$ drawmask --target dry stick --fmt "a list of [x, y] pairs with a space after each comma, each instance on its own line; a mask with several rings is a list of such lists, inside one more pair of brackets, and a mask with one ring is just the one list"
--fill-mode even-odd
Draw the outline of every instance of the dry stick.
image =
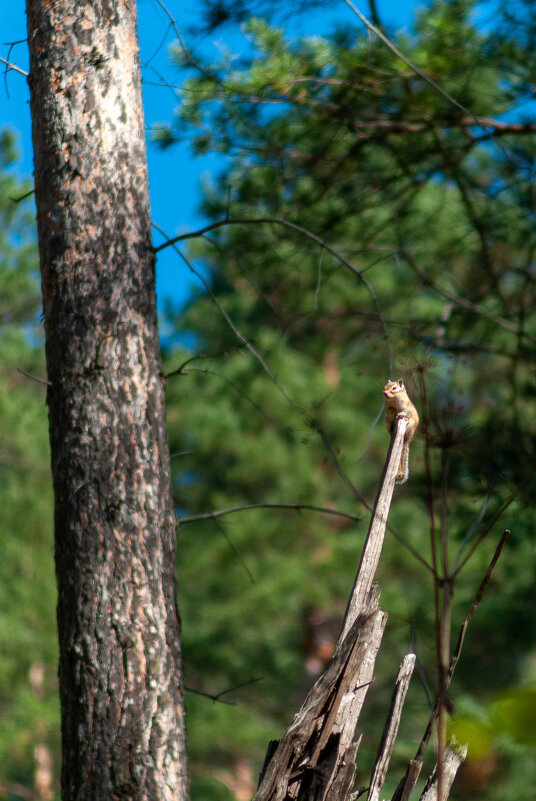
[[[315, 425], [315, 429], [321, 438], [324, 445], [338, 474], [354, 496], [364, 507], [369, 512], [373, 513], [373, 509], [366, 500], [352, 483], [342, 467], [333, 447], [326, 432], [321, 428]], [[431, 565], [393, 528], [387, 524], [386, 528], [412, 555], [424, 568], [434, 575], [434, 571]]]
[[[510, 535], [510, 530], [505, 530], [500, 540], [473, 602], [465, 617], [460, 629], [457, 643], [451, 661], [447, 678], [446, 689], [450, 686], [453, 674], [460, 657], [467, 629], [471, 618], [481, 602], [485, 590], [490, 580], [491, 576], [503, 549]], [[422, 767], [424, 754], [429, 742], [438, 711], [437, 703], [429, 719], [426, 730], [414, 759], [409, 762], [405, 775], [400, 782], [393, 796], [392, 801], [407, 801], [418, 780]]]
[[[360, 270], [350, 261], [324, 240], [308, 230], [297, 224], [281, 218], [266, 217], [252, 218], [228, 218], [212, 223], [196, 231], [176, 236], [172, 238], [167, 237], [160, 227], [153, 222], [154, 227], [164, 235], [167, 241], [153, 249], [155, 254], [168, 247], [173, 247], [179, 242], [186, 239], [199, 237], [210, 231], [226, 225], [277, 224], [295, 231], [307, 237], [318, 244], [323, 249], [327, 251], [357, 277], [365, 286], [376, 308], [377, 313], [382, 326], [389, 353], [389, 365], [391, 371], [392, 363], [392, 348], [389, 330], [378, 299], [371, 285]], [[182, 253], [175, 248], [181, 257], [185, 259]]]
[[372, 512], [372, 518], [362, 554], [350, 600], [346, 612], [339, 643], [343, 640], [359, 615], [361, 614], [370, 592], [382, 550], [388, 516], [403, 447], [404, 435], [409, 421], [402, 415], [395, 422], [394, 430], [380, 487]]
[[12, 70], [17, 72], [27, 77], [28, 77], [29, 73], [16, 65], [1, 57], [0, 58], [0, 62], [1, 62], [6, 65], [6, 70]]
[[[378, 609], [378, 597], [374, 593], [366, 614], [359, 617], [341, 646], [337, 648], [328, 667], [312, 688], [293, 722], [277, 745], [271, 744], [254, 801], [282, 801], [289, 798], [305, 797], [308, 789], [311, 797], [346, 797], [353, 782], [355, 756], [358, 744], [355, 740], [355, 730], [373, 673], [375, 658], [380, 646], [387, 615]], [[333, 795], [328, 796], [327, 786], [333, 789]], [[311, 791], [313, 784], [318, 791], [316, 795]]]
[[378, 606], [379, 590], [373, 583], [385, 534], [386, 523], [401, 455], [407, 419], [397, 419], [369, 529], [342, 629], [334, 654], [326, 670], [313, 686], [293, 722], [279, 743], [270, 746], [254, 801], [282, 801], [289, 798], [347, 798], [354, 779], [354, 765], [358, 744], [355, 732], [368, 687], [372, 680], [376, 656], [380, 647], [387, 616]]
[[[420, 797], [420, 801], [447, 801], [452, 785], [458, 770], [461, 765], [466, 758], [468, 749], [466, 745], [462, 746], [453, 743], [449, 743], [444, 750], [440, 772], [437, 765], [432, 775], [428, 780]], [[441, 788], [438, 779], [440, 773], [442, 777]]]
[[385, 725], [372, 774], [368, 795], [368, 801], [378, 801], [383, 787], [392, 753], [398, 732], [403, 707], [415, 665], [416, 654], [407, 654], [402, 661], [397, 677], [389, 714]]

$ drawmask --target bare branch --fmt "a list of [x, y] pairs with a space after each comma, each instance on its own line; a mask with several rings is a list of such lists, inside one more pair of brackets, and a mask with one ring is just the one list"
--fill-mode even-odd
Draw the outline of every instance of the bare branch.
[[[451, 788], [459, 768], [464, 761], [467, 755], [467, 745], [461, 746], [453, 741], [451, 741], [444, 751], [441, 766], [441, 771], [439, 771], [437, 766], [432, 775], [427, 782], [419, 800], [421, 801], [447, 801]], [[438, 779], [440, 772], [443, 777], [442, 789], [438, 787]]]
[[17, 372], [18, 372], [26, 377], [31, 379], [39, 383], [44, 384], [48, 386], [52, 386], [52, 382], [47, 379], [44, 379], [29, 372], [21, 368], [17, 368]]
[[[475, 599], [467, 613], [461, 626], [456, 647], [450, 664], [446, 682], [446, 690], [450, 685], [453, 674], [461, 653], [466, 632], [470, 620], [480, 603], [484, 592], [490, 580], [491, 576], [507, 540], [510, 535], [510, 531], [506, 530], [503, 534], [476, 594]], [[392, 801], [407, 801], [418, 780], [422, 767], [424, 754], [428, 745], [438, 713], [438, 706], [436, 702], [429, 719], [426, 730], [414, 759], [409, 762], [406, 773], [400, 782], [393, 796]]]
[[476, 304], [445, 288], [439, 287], [431, 277], [423, 270], [419, 266], [414, 258], [406, 251], [400, 251], [401, 256], [407, 261], [411, 268], [426, 285], [445, 298], [490, 320], [505, 329], [519, 335], [522, 334], [531, 339], [525, 332], [522, 332], [518, 325], [488, 311], [480, 305]]
[[29, 73], [16, 65], [1, 57], [0, 58], [0, 62], [1, 62], [6, 65], [6, 70], [12, 70], [17, 72], [27, 77], [28, 77]]
[[[221, 305], [209, 284], [199, 272], [195, 268], [189, 259], [176, 247], [176, 243], [180, 238], [169, 239], [162, 228], [153, 222], [152, 224], [167, 240], [167, 245], [172, 246], [175, 251], [183, 260], [194, 275], [202, 282], [214, 303], [241, 343], [246, 347], [259, 363], [283, 396], [293, 407], [300, 409], [299, 405], [291, 398], [271, 371], [262, 357], [250, 342], [245, 338]], [[154, 251], [162, 249], [162, 245]]]
[[469, 116], [476, 124], [481, 125], [480, 120], [447, 92], [429, 76], [408, 59], [381, 30], [370, 22], [356, 7], [350, 0], [343, 0], [346, 4], [358, 17], [365, 26], [383, 41], [392, 52], [415, 73], [431, 86], [448, 101]]
[[198, 690], [190, 686], [186, 685], [184, 687], [185, 691], [193, 694], [208, 698], [214, 702], [218, 702], [230, 705], [235, 705], [236, 707], [236, 702], [230, 700], [222, 699], [219, 694], [213, 694], [206, 692]]
[[[294, 230], [315, 242], [328, 252], [356, 276], [366, 287], [376, 308], [385, 336], [389, 354], [389, 375], [392, 367], [392, 349], [389, 331], [377, 297], [370, 283], [364, 276], [363, 271], [360, 270], [338, 251], [317, 235], [297, 224], [281, 218], [263, 217], [261, 218], [228, 218], [209, 224], [201, 229], [171, 238], [166, 237], [166, 242], [154, 248], [154, 252], [156, 253], [181, 241], [202, 236], [210, 231], [226, 225], [271, 224], [280, 225]], [[154, 226], [165, 236], [163, 231], [156, 225]]]
[[18, 197], [13, 197], [9, 196], [9, 200], [17, 204], [23, 201], [29, 197], [34, 194], [35, 191], [32, 187], [32, 189]]
[[388, 717], [386, 721], [374, 767], [368, 793], [368, 801], [379, 801], [380, 796], [384, 783], [399, 727], [402, 711], [414, 668], [416, 659], [415, 654], [407, 654], [402, 661], [397, 677]]
[[331, 515], [340, 516], [356, 522], [360, 522], [361, 518], [357, 515], [340, 511], [336, 509], [308, 504], [263, 503], [252, 503], [254, 504], [239, 505], [197, 515], [178, 518], [179, 525], [183, 525], [209, 519], [214, 519], [234, 512], [260, 508], [283, 509], [288, 509], [298, 511], [305, 510], [309, 510]]
[[190, 693], [205, 697], [213, 701], [222, 703], [236, 706], [236, 701], [223, 699], [223, 696], [249, 685], [256, 683], [263, 680], [263, 677], [257, 677], [243, 682], [221, 691], [219, 693], [213, 694], [190, 687], [192, 686], [185, 685], [185, 690]]
[[245, 392], [242, 389], [238, 384], [232, 381], [225, 376], [213, 370], [192, 366], [183, 369], [181, 375], [186, 375], [191, 372], [196, 372], [217, 377], [218, 378], [232, 388], [236, 393], [242, 397], [255, 408], [256, 411], [266, 420], [271, 423], [275, 422], [273, 418]]
[[[372, 513], [373, 509], [356, 487], [354, 485], [344, 470], [331, 443], [327, 434], [320, 426], [315, 423], [314, 428], [319, 435], [326, 449], [338, 474], [354, 496], [363, 506], [368, 511]], [[387, 529], [412, 555], [418, 562], [430, 572], [433, 573], [433, 568], [393, 527], [387, 524]]]
[[363, 614], [363, 609], [367, 606], [383, 545], [387, 521], [402, 451], [404, 436], [408, 422], [407, 418], [399, 417], [395, 422], [394, 429], [378, 494], [373, 508], [369, 529], [361, 557], [351, 597], [348, 604], [339, 642], [343, 640], [354, 623]]
[[496, 548], [495, 552], [484, 577], [480, 585], [474, 600], [463, 621], [459, 634], [458, 639], [451, 661], [448, 674], [448, 683], [450, 684], [451, 679], [460, 656], [466, 632], [471, 618], [480, 604], [482, 599], [483, 594], [491, 578], [491, 576], [504, 547], [511, 533], [509, 530], [505, 530]]
[[476, 549], [491, 530], [502, 515], [524, 488], [533, 479], [532, 474], [510, 495], [493, 516], [473, 544], [464, 558], [452, 569], [450, 578], [455, 578], [474, 553]]

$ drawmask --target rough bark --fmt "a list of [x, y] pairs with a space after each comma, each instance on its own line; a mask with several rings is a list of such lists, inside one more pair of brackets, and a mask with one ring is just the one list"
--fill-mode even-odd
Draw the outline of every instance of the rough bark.
[[63, 746], [62, 795], [63, 799], [185, 799], [187, 795], [179, 626], [175, 596], [175, 533], [156, 314], [144, 132], [134, 0], [27, 0], [35, 174], [49, 386], [48, 396], [52, 467], [55, 501], [55, 552], [58, 587], [59, 667]]

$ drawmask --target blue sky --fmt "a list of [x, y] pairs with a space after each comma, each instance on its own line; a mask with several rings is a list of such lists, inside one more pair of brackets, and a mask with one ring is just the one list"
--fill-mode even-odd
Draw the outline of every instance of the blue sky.
[[[160, 151], [149, 141], [148, 148], [149, 175], [153, 218], [169, 235], [199, 227], [204, 223], [197, 211], [201, 195], [201, 179], [219, 171], [222, 166], [222, 156], [192, 157], [187, 145], [178, 145], [170, 150]], [[164, 75], [167, 81], [176, 83], [179, 77], [169, 63], [168, 48], [175, 38], [169, 28], [169, 18], [155, 0], [138, 0], [140, 48], [142, 62], [150, 60], [151, 68], [144, 68], [144, 105], [147, 130], [156, 123], [170, 121], [179, 100], [169, 88], [151, 85], [159, 81], [158, 75]], [[11, 71], [0, 83], [0, 127], [7, 125], [18, 131], [21, 160], [17, 170], [21, 176], [29, 177], [33, 170], [28, 86], [24, 77]], [[24, 69], [28, 67], [27, 47], [25, 40], [10, 50], [9, 43], [26, 39], [25, 0], [0, 0], [0, 55]], [[187, 296], [193, 279], [175, 254], [163, 250], [159, 257], [157, 268], [157, 289], [159, 300], [169, 297], [179, 304]], [[362, 25], [343, 3], [334, 2], [331, 10], [312, 13], [293, 26], [293, 33], [324, 34], [334, 16], [347, 19], [350, 26], [357, 29]], [[400, 28], [410, 25], [416, 4], [414, 0], [378, 0], [377, 4], [381, 19]], [[168, 0], [166, 6], [175, 19], [182, 33], [198, 20], [199, 3], [186, 4], [180, 0]], [[202, 45], [207, 54], [227, 36], [219, 33], [201, 42], [195, 42], [196, 46]], [[368, 2], [357, 0], [357, 7], [366, 15], [369, 11]]]

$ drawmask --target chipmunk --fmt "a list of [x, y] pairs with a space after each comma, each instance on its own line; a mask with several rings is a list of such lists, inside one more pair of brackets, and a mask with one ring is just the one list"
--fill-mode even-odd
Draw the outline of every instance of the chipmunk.
[[396, 478], [396, 483], [401, 484], [408, 480], [409, 472], [409, 445], [419, 424], [419, 417], [416, 409], [409, 397], [405, 388], [402, 380], [394, 381], [389, 380], [383, 390], [386, 410], [385, 423], [387, 430], [391, 435], [395, 419], [400, 414], [405, 415], [408, 420], [399, 467]]

